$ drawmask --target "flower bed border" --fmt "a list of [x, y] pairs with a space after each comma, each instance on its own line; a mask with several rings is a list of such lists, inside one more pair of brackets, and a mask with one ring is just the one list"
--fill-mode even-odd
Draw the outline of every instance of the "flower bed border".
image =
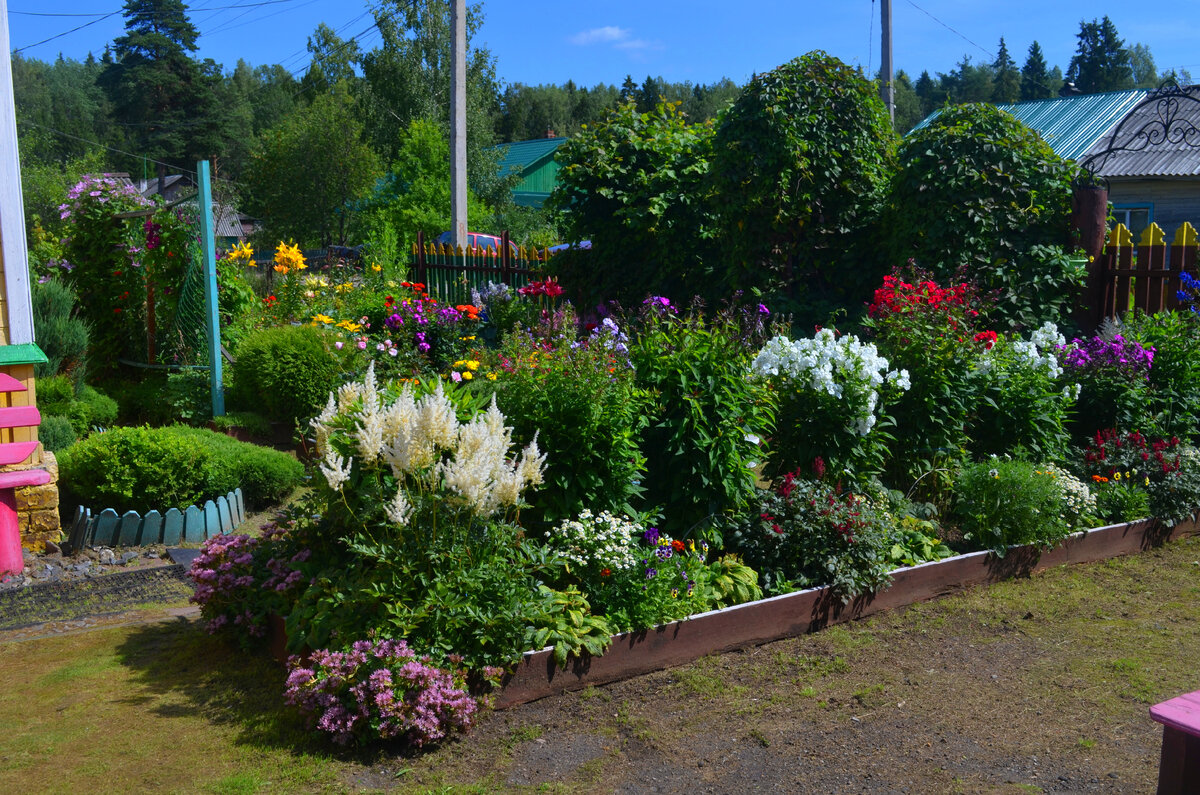
[[960, 591], [968, 587], [1028, 575], [1054, 566], [1092, 562], [1140, 552], [1169, 541], [1200, 533], [1200, 523], [1194, 517], [1172, 528], [1165, 528], [1154, 518], [1074, 533], [1055, 548], [1044, 551], [1035, 546], [1012, 547], [1003, 559], [990, 552], [976, 552], [893, 571], [891, 585], [878, 593], [843, 604], [824, 586], [695, 615], [648, 631], [617, 634], [603, 656], [571, 660], [568, 671], [555, 666], [551, 649], [526, 652], [514, 673], [507, 676], [494, 704], [500, 710], [564, 692], [611, 682], [681, 664], [709, 655], [787, 638]]

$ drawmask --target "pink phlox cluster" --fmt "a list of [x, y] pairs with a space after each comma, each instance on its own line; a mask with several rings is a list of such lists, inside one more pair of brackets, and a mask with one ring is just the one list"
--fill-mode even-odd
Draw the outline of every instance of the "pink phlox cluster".
[[[313, 717], [317, 728], [331, 734], [335, 742], [347, 744], [357, 732], [373, 732], [381, 739], [399, 738], [417, 747], [443, 739], [453, 732], [468, 729], [479, 709], [479, 704], [456, 679], [455, 674], [432, 665], [427, 657], [417, 657], [403, 640], [357, 641], [346, 651], [318, 650], [311, 655], [311, 667], [303, 667], [297, 657], [292, 659], [285, 700]], [[498, 677], [500, 671], [492, 669], [487, 674]]]

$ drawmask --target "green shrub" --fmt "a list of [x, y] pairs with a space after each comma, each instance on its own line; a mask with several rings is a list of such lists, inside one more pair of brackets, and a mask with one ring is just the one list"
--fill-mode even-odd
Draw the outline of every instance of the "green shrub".
[[303, 466], [286, 454], [240, 442], [208, 430], [176, 426], [159, 428], [121, 427], [94, 435], [62, 451], [58, 459], [62, 478], [80, 499], [93, 506], [121, 511], [182, 508], [216, 498], [241, 486], [247, 507], [254, 509], [284, 497], [303, 478]]
[[881, 227], [891, 236], [885, 243], [890, 265], [898, 266], [913, 258], [939, 280], [973, 281], [982, 289], [1002, 292], [992, 317], [994, 327], [1036, 326], [1046, 321], [1061, 322], [1060, 313], [1081, 275], [1078, 265], [1067, 262], [1060, 251], [1053, 249], [1068, 239], [1073, 165], [1060, 159], [1037, 133], [1007, 113], [987, 103], [946, 106], [928, 126], [909, 135], [898, 149], [898, 165]]
[[232, 394], [240, 408], [259, 411], [277, 420], [292, 422], [309, 418], [318, 413], [340, 382], [340, 362], [326, 345], [326, 340], [322, 332], [312, 326], [283, 326], [257, 332], [247, 337], [238, 348], [231, 374], [233, 382]]
[[259, 413], [243, 411], [233, 411], [219, 417], [212, 418], [212, 425], [216, 430], [241, 429], [253, 437], [265, 439], [269, 437], [272, 431], [270, 421]]
[[166, 389], [161, 399], [172, 407], [172, 419], [190, 425], [198, 425], [206, 422], [212, 417], [212, 402], [209, 372], [205, 369], [187, 369], [170, 372], [167, 376]]
[[1077, 528], [1089, 526], [1094, 522], [1095, 501], [1086, 485], [1054, 465], [1039, 465], [1026, 461], [994, 458], [962, 468], [955, 482], [956, 503], [953, 511], [966, 540], [979, 548], [990, 549], [1002, 557], [1011, 545], [1036, 544], [1049, 549]]
[[84, 385], [77, 388], [72, 376], [60, 375], [37, 381], [37, 404], [44, 413], [63, 417], [69, 420], [76, 436], [84, 437], [96, 427], [108, 427], [116, 421], [118, 414], [118, 405], [116, 401], [90, 386]]
[[1200, 426], [1195, 422], [1200, 413], [1200, 315], [1190, 311], [1162, 312], [1151, 315], [1139, 311], [1125, 316], [1124, 329], [1126, 335], [1146, 348], [1154, 347], [1154, 359], [1148, 374], [1149, 393], [1144, 404], [1151, 417], [1148, 425], [1154, 434], [1165, 437], [1176, 436], [1194, 441], [1200, 438]]
[[636, 371], [636, 383], [649, 396], [641, 447], [647, 461], [644, 483], [646, 504], [661, 511], [661, 528], [676, 538], [686, 538], [723, 512], [741, 509], [754, 497], [756, 477], [752, 467], [763, 460], [759, 440], [768, 436], [774, 421], [774, 409], [767, 387], [746, 377], [753, 352], [763, 345], [770, 333], [762, 315], [753, 309], [728, 309], [709, 322], [695, 305], [680, 316], [665, 298], [648, 299], [638, 319], [621, 323], [630, 330], [629, 354]]
[[859, 70], [817, 50], [755, 77], [720, 118], [711, 144], [711, 193], [718, 206], [719, 234], [727, 251], [728, 281], [744, 290], [755, 287], [797, 295], [804, 317], [821, 323], [833, 308], [860, 310], [887, 263], [875, 256], [856, 256], [884, 200], [894, 164], [897, 139], [875, 85]]
[[76, 314], [77, 297], [73, 288], [55, 278], [43, 283], [34, 285], [32, 291], [32, 310], [35, 333], [40, 347], [48, 361], [34, 365], [35, 377], [39, 380], [59, 374], [69, 374], [76, 385], [82, 384], [87, 368], [87, 351], [90, 333], [88, 323]]
[[729, 548], [742, 554], [747, 564], [759, 572], [766, 593], [779, 595], [796, 589], [828, 585], [845, 601], [876, 590], [889, 582], [890, 550], [888, 519], [867, 499], [820, 480], [808, 480], [788, 472], [773, 491], [760, 490], [751, 508], [732, 522], [725, 537]]
[[50, 414], [43, 414], [41, 420], [38, 431], [38, 437], [47, 451], [57, 453], [75, 443], [77, 436], [68, 418]]
[[641, 402], [634, 388], [634, 375], [627, 356], [621, 351], [623, 335], [610, 318], [605, 329], [580, 345], [563, 342], [547, 352], [532, 334], [525, 332], [511, 333], [502, 351], [510, 366], [495, 380], [497, 403], [514, 428], [514, 439], [522, 446], [537, 436], [538, 446], [548, 457], [542, 486], [528, 498], [532, 506], [521, 513], [526, 527], [543, 526], [577, 514], [584, 509], [629, 513], [640, 490], [635, 483], [641, 476], [644, 459], [636, 444]]
[[1106, 478], [1104, 482], [1094, 483], [1093, 490], [1097, 505], [1097, 514], [1104, 522], [1111, 523], [1131, 522], [1136, 520], [1148, 518], [1152, 515], [1147, 490], [1130, 480], [1110, 480]]

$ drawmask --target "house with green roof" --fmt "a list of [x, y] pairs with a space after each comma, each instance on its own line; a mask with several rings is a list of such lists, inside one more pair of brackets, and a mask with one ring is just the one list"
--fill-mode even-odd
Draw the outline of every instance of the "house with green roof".
[[500, 164], [501, 177], [516, 173], [522, 178], [512, 191], [514, 202], [521, 206], [541, 208], [555, 186], [558, 166], [554, 158], [556, 150], [568, 139], [560, 137], [549, 137], [538, 139], [507, 143], [492, 148], [502, 153]]

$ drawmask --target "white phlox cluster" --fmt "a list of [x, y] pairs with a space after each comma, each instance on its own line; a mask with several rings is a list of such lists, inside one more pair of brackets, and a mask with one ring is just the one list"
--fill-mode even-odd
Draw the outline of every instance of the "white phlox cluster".
[[487, 411], [465, 424], [458, 423], [456, 411], [439, 384], [436, 391], [415, 400], [411, 384], [406, 384], [398, 398], [385, 406], [370, 365], [363, 383], [343, 385], [312, 424], [322, 458], [320, 469], [331, 489], [340, 490], [350, 476], [353, 459], [340, 457], [331, 440], [344, 433], [356, 448], [362, 465], [369, 467], [385, 464], [401, 484], [396, 496], [383, 507], [390, 521], [405, 524], [413, 511], [404, 484], [432, 490], [441, 485], [458, 494], [474, 513], [486, 516], [517, 503], [524, 488], [541, 483], [545, 459], [534, 439], [517, 460], [508, 460], [512, 429], [504, 425], [504, 418], [493, 400]]
[[1058, 378], [1063, 372], [1056, 352], [1058, 347], [1066, 344], [1066, 339], [1059, 331], [1054, 323], [1048, 321], [1032, 332], [1029, 340], [1014, 340], [1010, 347], [1015, 356], [1026, 365], [1034, 369], [1044, 369], [1050, 378]]
[[795, 388], [821, 392], [838, 399], [858, 402], [846, 405], [850, 416], [849, 425], [861, 435], [867, 435], [876, 423], [880, 389], [886, 382], [904, 391], [911, 387], [907, 370], [889, 370], [889, 361], [880, 355], [874, 344], [862, 342], [853, 335], [836, 336], [831, 329], [822, 329], [811, 339], [790, 340], [784, 336], [777, 336], [768, 341], [752, 363], [752, 371], [757, 377], [785, 382]]

